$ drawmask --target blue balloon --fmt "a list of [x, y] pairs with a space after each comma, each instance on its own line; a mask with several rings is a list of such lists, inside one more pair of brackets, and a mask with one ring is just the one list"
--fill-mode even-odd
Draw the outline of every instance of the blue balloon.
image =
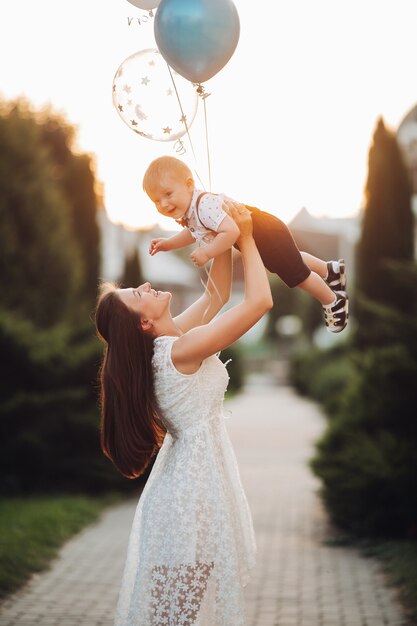
[[235, 6], [231, 0], [161, 0], [157, 10], [154, 22], [155, 41], [161, 54], [169, 65], [181, 75], [190, 81], [196, 83], [201, 83], [209, 79], [221, 70], [233, 55], [239, 39], [240, 29], [239, 17]]

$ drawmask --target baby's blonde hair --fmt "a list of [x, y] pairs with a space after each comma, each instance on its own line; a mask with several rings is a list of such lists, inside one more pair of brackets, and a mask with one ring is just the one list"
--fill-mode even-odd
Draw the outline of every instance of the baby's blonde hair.
[[158, 183], [163, 174], [171, 174], [185, 181], [189, 178], [193, 179], [192, 173], [188, 166], [183, 161], [171, 156], [163, 156], [153, 160], [149, 165], [144, 174], [142, 184], [145, 192], [154, 188]]

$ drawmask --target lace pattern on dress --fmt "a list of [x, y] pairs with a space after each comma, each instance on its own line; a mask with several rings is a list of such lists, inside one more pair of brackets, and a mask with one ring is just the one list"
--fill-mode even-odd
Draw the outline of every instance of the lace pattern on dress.
[[243, 589], [249, 579], [249, 572], [255, 562], [255, 540], [250, 512], [240, 479], [236, 460], [223, 417], [223, 400], [228, 380], [228, 374], [222, 362], [215, 356], [206, 359], [196, 374], [184, 375], [177, 371], [171, 360], [171, 348], [176, 337], [160, 337], [155, 342], [153, 365], [155, 389], [161, 417], [167, 428], [167, 433], [137, 506], [130, 536], [115, 621], [115, 626], [246, 626]]

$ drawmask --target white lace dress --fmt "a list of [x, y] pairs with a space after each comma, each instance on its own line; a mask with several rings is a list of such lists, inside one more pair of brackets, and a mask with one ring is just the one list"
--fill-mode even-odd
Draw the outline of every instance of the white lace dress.
[[249, 572], [255, 563], [255, 539], [250, 511], [241, 483], [235, 456], [226, 428], [223, 412], [223, 400], [229, 377], [225, 366], [216, 355], [206, 359], [196, 373], [189, 375], [180, 374], [171, 361], [171, 347], [177, 337], [165, 336], [155, 338], [153, 364], [156, 396], [167, 433], [137, 506], [129, 539], [127, 554], [115, 618], [115, 626], [245, 626], [243, 588], [249, 580]]

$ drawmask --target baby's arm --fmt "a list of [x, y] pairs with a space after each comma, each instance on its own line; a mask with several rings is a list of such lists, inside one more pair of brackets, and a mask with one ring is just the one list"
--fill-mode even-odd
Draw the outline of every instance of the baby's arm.
[[168, 251], [185, 247], [191, 244], [195, 241], [189, 230], [187, 228], [183, 228], [183, 230], [176, 234], [170, 237], [164, 238], [160, 238], [152, 239], [150, 243], [149, 252], [151, 256], [161, 251]]
[[208, 244], [193, 251], [190, 256], [195, 265], [200, 266], [204, 265], [209, 259], [216, 257], [224, 252], [232, 246], [236, 241], [240, 233], [238, 226], [230, 216], [226, 215], [221, 222], [213, 241]]

